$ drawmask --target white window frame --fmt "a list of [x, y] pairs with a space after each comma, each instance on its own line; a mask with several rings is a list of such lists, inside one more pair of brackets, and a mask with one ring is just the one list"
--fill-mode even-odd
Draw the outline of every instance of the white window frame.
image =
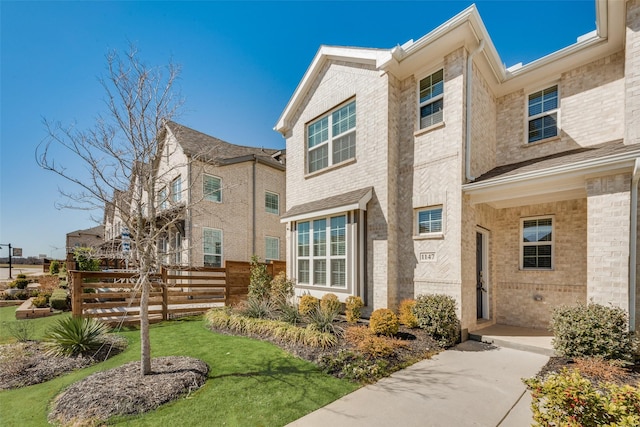
[[[207, 265], [206, 261], [206, 256], [212, 256], [221, 258], [218, 267], [222, 267], [224, 264], [224, 239], [223, 230], [219, 229], [203, 227], [202, 230], [203, 264], [206, 267], [216, 267], [211, 265]], [[219, 240], [219, 253], [215, 253], [215, 247], [213, 252], [207, 252], [206, 243], [206, 231], [219, 232], [220, 239]], [[214, 247], [216, 242], [214, 241]]]
[[[280, 241], [279, 237], [265, 236], [265, 260], [279, 260], [280, 258]], [[275, 250], [277, 255], [274, 257], [269, 256], [269, 242], [275, 242], [276, 244], [276, 248]]]
[[[417, 91], [418, 109], [417, 114], [418, 126], [418, 130], [426, 129], [440, 124], [444, 122], [444, 94], [445, 90], [444, 85], [445, 81], [444, 76], [444, 68], [441, 68], [436, 71], [419, 79], [418, 78]], [[421, 102], [420, 91], [421, 83], [428, 78], [433, 80], [433, 76], [439, 73], [442, 73], [442, 85], [443, 87], [442, 92]], [[436, 103], [437, 102], [442, 102], [442, 117], [439, 121], [430, 123], [427, 125], [423, 126], [421, 113], [422, 109]], [[433, 82], [429, 87], [433, 88]], [[429, 117], [430, 117], [434, 114], [432, 113]]]
[[[214, 175], [208, 174], [203, 174], [202, 188], [203, 190], [203, 198], [204, 200], [216, 203], [223, 203], [222, 184], [222, 178]], [[208, 195], [206, 191], [206, 182], [207, 178], [217, 179], [219, 182], [219, 189], [210, 194], [219, 194], [218, 199], [219, 200], [215, 200]]]
[[[528, 93], [525, 98], [525, 144], [533, 144], [556, 138], [560, 135], [561, 124], [560, 120], [561, 116], [560, 112], [561, 108], [561, 97], [560, 84], [556, 82], [556, 83], [546, 85], [542, 88]], [[555, 86], [557, 99], [556, 108], [544, 110], [544, 103], [541, 112], [530, 116], [529, 109], [529, 105], [530, 97], [533, 95], [553, 88]], [[556, 134], [551, 136], [545, 137], [531, 141], [529, 132], [530, 132], [529, 128], [531, 121], [543, 118], [547, 116], [552, 116], [554, 113], [556, 116]]]
[[[273, 214], [278, 215], [280, 214], [279, 203], [279, 194], [277, 193], [272, 192], [268, 191], [265, 191], [265, 212]], [[268, 207], [268, 203], [267, 198], [270, 196], [275, 196], [277, 204], [275, 211], [269, 205]]]
[[[519, 260], [520, 269], [527, 271], [553, 271], [555, 267], [554, 257], [555, 259], [555, 227], [556, 223], [554, 215], [545, 215], [543, 216], [539, 216], [522, 218], [520, 219], [519, 246], [520, 247]], [[547, 220], [545, 219], [551, 220], [551, 240], [546, 241], [524, 242], [524, 225], [526, 221], [532, 221]], [[541, 246], [546, 246], [550, 245], [550, 267], [525, 267], [524, 262], [524, 247]]]
[[181, 177], [180, 175], [173, 180], [172, 179], [171, 186], [171, 201], [174, 203], [178, 203], [181, 201], [182, 195], [182, 186]]
[[174, 259], [175, 265], [181, 265], [182, 261], [182, 236], [180, 232], [175, 232], [173, 241], [174, 245]]
[[[414, 235], [418, 237], [440, 237], [444, 235], [445, 227], [445, 214], [444, 205], [433, 205], [415, 209], [414, 222], [415, 232], [414, 230]], [[430, 212], [436, 211], [440, 211], [440, 231], [420, 232], [420, 214], [424, 212]]]
[[167, 187], [163, 187], [162, 189], [158, 191], [157, 196], [157, 202], [158, 208], [159, 210], [163, 210], [167, 208], [168, 202], [168, 198]]
[[[349, 241], [351, 238], [350, 231], [349, 213], [344, 213], [327, 216], [319, 217], [298, 221], [296, 225], [295, 237], [295, 267], [296, 277], [300, 285], [312, 287], [317, 289], [336, 290], [345, 291], [349, 289], [350, 267], [349, 257], [350, 248]], [[331, 219], [344, 218], [343, 237], [343, 254], [333, 254], [332, 249], [331, 233], [333, 229]], [[308, 248], [307, 255], [300, 255], [299, 248], [299, 228], [301, 224], [309, 223], [309, 229]], [[344, 285], [333, 285], [333, 271], [332, 266], [334, 261], [342, 261], [344, 265], [343, 269], [344, 281]], [[315, 261], [325, 261], [324, 265], [325, 267], [324, 284], [316, 282]], [[315, 255], [315, 247], [316, 233], [320, 234], [323, 229], [325, 238], [324, 245], [320, 246], [324, 251], [324, 255]], [[301, 281], [299, 270], [300, 261], [307, 261], [308, 265], [309, 279], [307, 282]], [[316, 229], [315, 225], [321, 221], [325, 221], [325, 226], [321, 229]]]
[[[357, 142], [355, 139], [357, 135], [357, 105], [355, 99], [351, 99], [343, 103], [310, 122], [305, 127], [306, 132], [305, 141], [306, 158], [305, 161], [306, 165], [305, 167], [308, 174], [316, 173], [327, 169], [333, 166], [348, 162], [356, 158], [356, 148]], [[333, 132], [333, 117], [336, 112], [353, 104], [355, 118], [353, 127], [334, 135]], [[353, 135], [354, 140], [353, 143], [353, 155], [334, 163], [334, 145], [339, 139]], [[327, 131], [328, 135], [326, 140], [320, 142], [312, 147], [309, 147], [310, 139], [310, 135], [309, 128], [325, 119], [327, 119]], [[310, 166], [311, 158], [311, 153], [319, 150], [323, 147], [327, 147], [327, 165], [316, 169], [312, 171]]]

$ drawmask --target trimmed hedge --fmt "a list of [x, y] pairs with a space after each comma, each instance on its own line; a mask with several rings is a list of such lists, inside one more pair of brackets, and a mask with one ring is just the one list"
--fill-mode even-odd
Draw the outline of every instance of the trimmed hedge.
[[455, 344], [458, 340], [460, 336], [460, 323], [455, 312], [456, 302], [452, 297], [441, 294], [433, 295], [420, 295], [416, 298], [416, 302], [412, 309], [412, 312], [416, 318], [418, 326], [423, 329], [444, 347], [449, 347]]
[[58, 310], [68, 310], [68, 297], [67, 292], [63, 289], [55, 289], [49, 299], [49, 303], [52, 308]]

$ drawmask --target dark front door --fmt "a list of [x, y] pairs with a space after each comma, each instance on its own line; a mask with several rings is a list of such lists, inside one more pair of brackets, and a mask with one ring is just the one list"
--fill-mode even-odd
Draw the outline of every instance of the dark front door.
[[476, 234], [476, 268], [477, 310], [477, 319], [485, 318], [484, 307], [484, 300], [487, 296], [487, 291], [485, 287], [485, 282], [484, 278], [485, 274], [484, 269], [484, 240], [483, 242], [484, 237], [482, 233], [478, 232]]

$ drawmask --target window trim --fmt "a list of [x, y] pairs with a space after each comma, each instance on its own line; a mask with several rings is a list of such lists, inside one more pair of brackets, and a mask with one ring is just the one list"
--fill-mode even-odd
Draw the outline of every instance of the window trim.
[[[203, 199], [206, 201], [216, 203], [223, 203], [222, 180], [223, 182], [222, 178], [211, 174], [203, 173], [202, 189], [203, 191]], [[206, 180], [208, 178], [213, 178], [218, 180], [219, 182], [219, 189], [211, 194], [218, 193], [219, 193], [219, 200], [213, 200], [209, 198], [208, 198], [207, 194], [205, 190]]]
[[[267, 213], [274, 214], [279, 216], [280, 214], [280, 199], [279, 194], [271, 191], [265, 191], [265, 210]], [[271, 211], [268, 209], [270, 209], [267, 205], [267, 196], [270, 195], [275, 196], [277, 201], [277, 205], [276, 212]]]
[[[446, 220], [445, 209], [444, 204], [438, 204], [415, 208], [414, 211], [414, 238], [417, 239], [441, 238], [444, 237], [445, 231]], [[438, 210], [438, 208], [441, 212], [440, 226], [441, 230], [439, 231], [424, 233], [420, 233], [419, 215], [421, 212], [432, 211]]]
[[[559, 138], [561, 133], [561, 87], [560, 82], [554, 82], [545, 85], [527, 93], [524, 98], [525, 105], [524, 112], [525, 121], [524, 126], [524, 142], [526, 146], [530, 146], [536, 144]], [[557, 105], [555, 109], [544, 111], [529, 117], [529, 100], [530, 96], [538, 92], [542, 92], [555, 86], [556, 87], [557, 95]], [[555, 135], [548, 137], [539, 139], [534, 141], [530, 141], [529, 136], [529, 125], [531, 121], [556, 113], [556, 127], [557, 131]]]
[[[220, 258], [220, 267], [212, 267], [214, 268], [220, 268], [224, 266], [224, 233], [222, 229], [218, 229], [210, 227], [202, 227], [202, 241], [203, 265], [206, 267], [211, 267], [206, 265], [205, 260], [205, 255], [209, 255], [217, 257], [218, 255]], [[220, 254], [212, 253], [205, 252], [205, 230], [219, 231], [220, 235]]]
[[168, 194], [167, 188], [166, 186], [162, 188], [157, 192], [157, 204], [158, 210], [164, 210], [168, 208], [169, 195]]
[[[280, 260], [280, 239], [279, 237], [269, 236], [265, 236], [265, 260]], [[275, 240], [277, 243], [277, 252], [278, 254], [276, 258], [270, 257], [269, 257], [267, 252], [268, 250], [268, 246], [267, 241], [270, 239]]]
[[[333, 154], [334, 142], [340, 138], [352, 134], [357, 138], [357, 105], [355, 96], [339, 104], [333, 108], [316, 117], [305, 124], [305, 175], [316, 174], [321, 172], [346, 163], [355, 160], [356, 156], [355, 149], [357, 145], [357, 139], [354, 143], [354, 156], [344, 159], [340, 162], [334, 163]], [[355, 113], [355, 123], [353, 127], [337, 135], [333, 135], [333, 114], [337, 111], [354, 103]], [[328, 136], [327, 140], [318, 144], [311, 148], [309, 146], [309, 127], [328, 117]], [[327, 146], [327, 166], [311, 171], [310, 168], [310, 154], [312, 150], [314, 151], [325, 145]]]
[[[417, 121], [416, 132], [426, 131], [441, 127], [445, 121], [444, 105], [445, 83], [445, 70], [443, 66], [439, 66], [434, 72], [426, 73], [417, 79], [416, 95], [417, 103]], [[443, 72], [442, 80], [443, 88], [442, 93], [422, 102], [420, 100], [420, 86], [422, 81], [433, 76], [441, 71]], [[442, 120], [436, 122], [422, 128], [421, 117], [421, 109], [436, 102], [440, 101], [441, 99], [443, 104], [442, 109]]]
[[[176, 204], [181, 202], [182, 200], [182, 186], [181, 175], [178, 175], [176, 178], [171, 181], [171, 201]], [[176, 192], [176, 183], [178, 183], [179, 187]]]
[[[525, 217], [520, 218], [519, 233], [519, 267], [521, 271], [555, 271], [555, 254], [556, 224], [555, 215], [539, 215], [541, 216]], [[543, 219], [551, 219], [551, 240], [547, 242], [524, 242], [524, 221], [540, 220]], [[544, 267], [524, 267], [524, 246], [540, 246], [542, 245], [551, 245], [551, 267], [548, 268]]]

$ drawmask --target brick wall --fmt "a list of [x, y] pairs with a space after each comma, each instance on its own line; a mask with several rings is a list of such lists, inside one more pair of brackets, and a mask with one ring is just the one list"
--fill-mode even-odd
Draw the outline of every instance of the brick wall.
[[626, 36], [625, 69], [625, 136], [625, 143], [630, 144], [640, 143], [640, 38], [640, 0], [631, 0], [626, 3], [627, 9]]

